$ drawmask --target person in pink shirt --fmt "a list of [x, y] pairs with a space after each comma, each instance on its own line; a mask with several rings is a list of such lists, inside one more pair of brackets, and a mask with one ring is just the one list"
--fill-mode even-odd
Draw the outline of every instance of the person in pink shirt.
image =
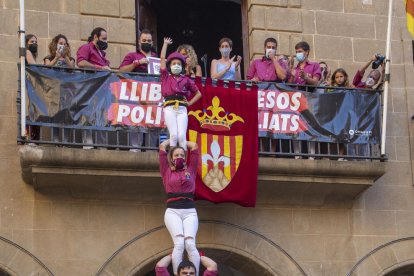
[[[217, 264], [211, 259], [205, 256], [200, 257], [202, 265], [207, 269], [203, 272], [203, 276], [217, 276], [218, 274], [217, 268]], [[171, 262], [172, 258], [169, 254], [163, 258], [157, 263], [155, 268], [156, 276], [170, 276], [168, 269], [167, 269]], [[178, 267], [178, 276], [196, 275], [197, 271], [193, 263], [188, 261], [182, 261]]]
[[[303, 41], [296, 44], [295, 47], [296, 56], [295, 57], [298, 62], [296, 68], [292, 69], [291, 76], [289, 82], [301, 85], [309, 85], [316, 86], [319, 84], [321, 77], [321, 72], [320, 63], [316, 62], [309, 61], [310, 46], [307, 42]], [[293, 148], [295, 153], [299, 153], [302, 152], [302, 145], [301, 141], [295, 140], [293, 142]], [[315, 155], [315, 142], [308, 141], [308, 152]], [[295, 156], [296, 160], [302, 158], [301, 156]], [[309, 157], [310, 160], [314, 160], [314, 157]]]
[[151, 32], [147, 29], [143, 29], [140, 34], [138, 44], [138, 51], [128, 53], [124, 58], [120, 66], [120, 71], [125, 72], [133, 72], [148, 73], [148, 69], [147, 69], [149, 61], [148, 62], [148, 57], [157, 57], [157, 54], [153, 51], [153, 41]]
[[[138, 41], [138, 51], [128, 53], [124, 58], [120, 66], [119, 70], [122, 72], [129, 72], [148, 73], [148, 69], [149, 57], [158, 57], [157, 53], [153, 52], [153, 40], [152, 36], [151, 31], [147, 29], [143, 29], [140, 34]], [[156, 147], [158, 146], [158, 138], [160, 133], [158, 129], [154, 128], [147, 129], [139, 129], [138, 132], [129, 132], [129, 140], [130, 146], [137, 147], [129, 150], [133, 152], [138, 152], [138, 148], [142, 146], [144, 142], [144, 136], [145, 138], [145, 146]]]
[[98, 69], [111, 70], [110, 66], [109, 68], [110, 62], [105, 58], [106, 54], [104, 50], [106, 50], [108, 46], [107, 38], [107, 34], [106, 30], [100, 27], [97, 27], [92, 31], [90, 36], [88, 39], [88, 43], [83, 45], [78, 49], [77, 54], [77, 63], [78, 67], [83, 68], [93, 68]]
[[271, 81], [280, 82], [285, 81], [287, 77], [288, 65], [282, 57], [276, 55], [277, 46], [277, 40], [273, 38], [267, 38], [264, 43], [265, 55], [261, 59], [257, 59], [253, 61], [250, 65], [247, 75], [247, 79], [257, 82], [260, 81]]
[[310, 52], [310, 47], [308, 43], [304, 41], [295, 44], [296, 57], [298, 63], [296, 67], [292, 70], [291, 75], [289, 82], [301, 85], [309, 85], [318, 86], [321, 76], [321, 71], [320, 64], [316, 62], [309, 61], [308, 57]]
[[200, 256], [196, 246], [196, 236], [198, 228], [198, 217], [193, 198], [194, 198], [195, 186], [199, 154], [197, 144], [193, 142], [187, 142], [187, 146], [190, 151], [190, 159], [187, 165], [186, 161], [187, 153], [183, 147], [176, 146], [170, 147], [168, 154], [167, 147], [171, 146], [169, 139], [159, 145], [159, 154], [160, 172], [162, 177], [164, 188], [167, 194], [167, 208], [164, 217], [165, 224], [172, 238], [174, 244], [174, 248], [172, 254], [172, 261], [174, 274], [177, 274], [179, 264], [182, 262], [184, 250], [186, 250], [190, 261], [194, 264], [197, 272], [200, 264]]
[[373, 62], [377, 60], [377, 56], [373, 55], [369, 61], [357, 71], [355, 75], [352, 83], [354, 87], [359, 88], [370, 89], [374, 89], [374, 88], [379, 82], [382, 83], [382, 79], [381, 76], [384, 76], [385, 70], [385, 64], [383, 63], [381, 64], [383, 72], [383, 75], [378, 69], [374, 69], [370, 71], [367, 77], [365, 82], [363, 81], [362, 80], [364, 76], [366, 70], [372, 63]]
[[[107, 37], [107, 31], [99, 26], [92, 31], [87, 44], [82, 45], [77, 52], [77, 63], [78, 67], [83, 68], [90, 68], [102, 70], [111, 70], [109, 60], [106, 59], [106, 53], [103, 51], [108, 48]], [[82, 139], [84, 144], [83, 149], [92, 149], [93, 147], [92, 130], [84, 130], [82, 133]], [[96, 143], [101, 144], [106, 144], [106, 139], [104, 131], [97, 131], [97, 139]]]
[[[201, 98], [201, 93], [193, 80], [189, 77], [185, 75], [185, 67], [186, 61], [184, 56], [177, 52], [171, 53], [166, 61], [166, 54], [168, 45], [172, 44], [172, 38], [164, 38], [164, 43], [161, 52], [160, 70], [161, 80], [161, 91], [164, 98], [164, 119], [170, 135], [171, 146], [176, 146], [178, 144], [186, 150], [186, 137], [188, 121], [187, 106], [190, 106]], [[190, 101], [186, 100], [192, 95], [194, 95]]]

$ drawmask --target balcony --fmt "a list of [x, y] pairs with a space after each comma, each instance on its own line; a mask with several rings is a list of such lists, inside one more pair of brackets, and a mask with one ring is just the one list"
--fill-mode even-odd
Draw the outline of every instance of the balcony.
[[[58, 124], [28, 120], [28, 135], [25, 139], [19, 136], [16, 140], [22, 145], [19, 152], [23, 180], [42, 193], [51, 193], [55, 191], [64, 190], [76, 198], [125, 200], [133, 200], [145, 203], [158, 203], [164, 199], [164, 195], [160, 177], [156, 141], [164, 130], [147, 131], [141, 138], [139, 145], [130, 142], [139, 134], [136, 129], [119, 126], [95, 126]], [[376, 180], [384, 174], [386, 169], [386, 157], [379, 156], [379, 143], [361, 143], [355, 146], [340, 141], [326, 142], [301, 140], [296, 137], [276, 139], [261, 137], [259, 141], [259, 166], [257, 204], [284, 206], [288, 205], [327, 206], [351, 206], [353, 201], [360, 193], [374, 184]], [[73, 78], [81, 78], [75, 74], [90, 74], [89, 71], [71, 72]], [[90, 139], [85, 142], [85, 133], [89, 133]], [[88, 150], [83, 149], [84, 146], [96, 148]], [[135, 152], [127, 151], [133, 148]], [[348, 160], [343, 162], [337, 160]]]

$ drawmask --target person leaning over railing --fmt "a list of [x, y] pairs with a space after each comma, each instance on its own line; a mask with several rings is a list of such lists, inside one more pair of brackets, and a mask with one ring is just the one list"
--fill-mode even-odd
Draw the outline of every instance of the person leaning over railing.
[[[83, 68], [88, 68], [104, 70], [111, 70], [110, 66], [110, 61], [105, 58], [106, 54], [104, 50], [106, 50], [108, 46], [107, 38], [107, 34], [106, 30], [100, 27], [96, 27], [91, 33], [88, 39], [88, 43], [83, 45], [78, 49], [77, 54], [77, 63], [78, 67]], [[85, 149], [91, 149], [94, 147], [90, 145], [93, 143], [92, 134], [92, 130], [85, 130], [82, 134], [82, 139], [84, 144], [90, 144], [82, 147]], [[105, 143], [105, 133], [101, 131], [97, 131], [97, 143], [101, 144]]]
[[[289, 82], [294, 83], [300, 85], [309, 85], [318, 86], [321, 76], [321, 69], [319, 63], [310, 61], [309, 59], [310, 47], [308, 43], [304, 41], [295, 44], [295, 51], [296, 53], [295, 58], [298, 62], [296, 66], [292, 69], [290, 78]], [[295, 153], [302, 153], [302, 141], [293, 141], [293, 149]], [[308, 142], [308, 152], [315, 155], [315, 142]], [[296, 159], [301, 159], [301, 156], [295, 156]], [[312, 161], [315, 157], [309, 157]]]
[[216, 79], [239, 80], [241, 79], [240, 65], [242, 58], [239, 56], [234, 55], [231, 59], [230, 54], [232, 50], [233, 43], [230, 38], [224, 37], [219, 42], [219, 50], [221, 54], [221, 59], [213, 59], [211, 63], [211, 78]]
[[[382, 86], [385, 73], [385, 64], [379, 55], [373, 55], [370, 60], [359, 69], [358, 70], [355, 75], [352, 84], [357, 88], [377, 90]], [[348, 144], [348, 155], [368, 156], [369, 154], [368, 150], [369, 144]], [[370, 71], [365, 81], [362, 80], [364, 76], [365, 72], [372, 63], [373, 65], [373, 70]], [[382, 67], [382, 72], [376, 68], [380, 66]]]
[[[153, 49], [153, 40], [152, 35], [150, 30], [145, 29], [141, 31], [137, 43], [138, 47], [137, 51], [128, 53], [124, 58], [120, 66], [119, 70], [122, 72], [127, 72], [148, 73], [148, 69], [149, 57], [158, 57], [157, 53]], [[145, 145], [153, 147], [157, 147], [158, 145], [159, 130], [154, 128], [149, 130], [149, 133], [145, 135]], [[144, 139], [144, 134], [141, 130], [140, 132], [129, 132], [129, 142], [130, 146], [134, 147], [139, 147], [143, 145]], [[136, 153], [138, 148], [134, 148], [129, 150]]]
[[[43, 59], [45, 65], [51, 66], [64, 67], [68, 67], [73, 68], [75, 65], [75, 59], [71, 57], [71, 51], [70, 46], [65, 35], [59, 34], [53, 38], [49, 45], [49, 55]], [[53, 142], [59, 142], [59, 128], [53, 126], [52, 130], [52, 134]], [[73, 132], [69, 131], [65, 136], [65, 129], [63, 129], [63, 137], [64, 142], [68, 142], [69, 136], [72, 136]]]

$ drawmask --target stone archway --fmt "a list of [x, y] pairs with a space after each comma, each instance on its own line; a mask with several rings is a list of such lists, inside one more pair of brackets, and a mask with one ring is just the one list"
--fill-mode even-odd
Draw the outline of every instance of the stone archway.
[[[227, 256], [235, 256], [234, 261], [239, 261], [248, 260], [251, 264], [245, 268], [246, 275], [256, 275], [250, 271], [267, 272], [263, 275], [281, 275], [292, 276], [307, 275], [296, 261], [281, 247], [266, 237], [250, 229], [226, 222], [209, 220], [201, 220], [197, 241], [198, 247], [208, 250], [214, 254], [227, 254]], [[167, 231], [164, 226], [159, 226], [144, 233], [136, 237], [127, 243], [114, 253], [103, 265], [95, 275], [144, 275], [152, 269], [154, 262], [171, 251], [172, 247], [171, 239]], [[233, 260], [230, 260], [226, 263], [231, 266]]]
[[358, 261], [348, 273], [347, 276], [362, 275], [394, 276], [398, 275], [398, 271], [404, 271], [406, 269], [414, 269], [414, 237], [406, 237], [408, 238], [403, 238], [392, 241], [379, 246], [371, 251]]
[[413, 260], [408, 263], [406, 262], [397, 264], [386, 271], [383, 275], [386, 276], [401, 276], [414, 275], [414, 260]]
[[15, 243], [5, 238], [0, 236], [0, 275], [4, 271], [4, 275], [16, 276], [19, 275], [48, 275], [52, 276], [54, 275], [38, 258], [28, 251], [22, 247]]

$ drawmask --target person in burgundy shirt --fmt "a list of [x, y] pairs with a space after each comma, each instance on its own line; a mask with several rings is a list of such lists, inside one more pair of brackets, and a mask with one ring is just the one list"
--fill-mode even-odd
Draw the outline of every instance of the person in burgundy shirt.
[[111, 70], [109, 66], [110, 64], [109, 60], [106, 59], [106, 54], [104, 50], [106, 50], [108, 46], [107, 38], [107, 34], [106, 30], [100, 27], [96, 27], [91, 33], [88, 39], [88, 43], [83, 45], [78, 49], [77, 54], [77, 63], [78, 67], [83, 68], [93, 68], [98, 69]]
[[[185, 75], [185, 67], [186, 61], [184, 56], [177, 52], [175, 52], [169, 55], [166, 62], [166, 54], [168, 45], [172, 44], [171, 38], [165, 38], [161, 52], [160, 70], [161, 78], [161, 91], [164, 98], [164, 119], [170, 135], [171, 146], [176, 146], [178, 144], [186, 150], [186, 137], [188, 121], [187, 106], [190, 106], [201, 98], [201, 93], [191, 78]], [[195, 95], [189, 101], [187, 100], [191, 95]]]
[[120, 66], [120, 71], [125, 72], [133, 72], [148, 73], [148, 57], [157, 57], [156, 53], [152, 51], [153, 47], [153, 43], [152, 36], [150, 30], [145, 29], [141, 31], [138, 42], [138, 51], [128, 53], [124, 58]]
[[381, 76], [384, 76], [385, 66], [384, 62], [381, 65], [383, 70], [383, 74], [377, 69], [375, 69], [371, 70], [367, 77], [365, 82], [363, 81], [362, 80], [364, 76], [366, 70], [372, 63], [373, 62], [377, 60], [377, 58], [375, 54], [366, 64], [357, 71], [355, 75], [352, 83], [354, 87], [358, 88], [373, 89], [376, 84], [381, 81], [382, 82]]
[[177, 274], [178, 266], [182, 261], [183, 257], [184, 249], [186, 250], [190, 261], [195, 265], [197, 272], [200, 264], [200, 256], [196, 246], [196, 236], [198, 228], [198, 217], [194, 202], [195, 185], [199, 155], [197, 143], [191, 142], [187, 142], [187, 146], [190, 151], [190, 161], [186, 163], [187, 154], [183, 147], [170, 147], [168, 155], [166, 150], [170, 145], [170, 140], [167, 140], [159, 145], [159, 154], [160, 172], [162, 177], [164, 188], [167, 194], [167, 208], [164, 217], [165, 224], [172, 238], [174, 244], [174, 248], [172, 254], [172, 261], [174, 274]]
[[[148, 57], [157, 57], [158, 55], [152, 51], [153, 47], [153, 41], [151, 31], [147, 29], [141, 31], [138, 41], [138, 51], [128, 53], [124, 58], [119, 68], [120, 71], [125, 72], [129, 72], [148, 73]], [[133, 152], [139, 152], [138, 148], [143, 145], [145, 135], [145, 146], [156, 147], [158, 146], [158, 140], [160, 132], [159, 129], [153, 128], [140, 128], [137, 133], [133, 131], [129, 132], [129, 142], [133, 149], [129, 150]]]
[[[301, 85], [309, 85], [316, 86], [319, 84], [321, 77], [321, 72], [320, 63], [316, 62], [309, 61], [310, 46], [307, 42], [303, 41], [295, 44], [295, 50], [296, 54], [295, 58], [298, 62], [295, 68], [291, 72], [291, 76], [289, 82]], [[295, 153], [299, 153], [302, 152], [302, 145], [301, 141], [295, 140], [293, 142], [293, 148]], [[315, 154], [315, 142], [308, 142], [308, 150], [311, 154]], [[302, 158], [301, 156], [295, 156], [296, 160]], [[315, 157], [309, 157], [312, 161]], [[307, 91], [307, 88], [303, 89]]]
[[261, 59], [257, 59], [253, 61], [250, 65], [247, 75], [247, 79], [257, 82], [260, 81], [275, 81], [280, 82], [285, 81], [287, 77], [288, 65], [282, 57], [276, 55], [277, 46], [277, 40], [273, 38], [267, 38], [264, 43], [265, 55]]
[[[217, 276], [218, 274], [217, 268], [217, 264], [211, 259], [205, 256], [200, 257], [202, 265], [207, 269], [203, 272], [203, 276]], [[156, 276], [170, 276], [168, 270], [168, 266], [170, 265], [172, 258], [169, 254], [163, 258], [157, 263], [155, 268]], [[196, 275], [197, 271], [193, 263], [188, 261], [182, 261], [178, 267], [178, 276]]]
[[316, 62], [309, 61], [308, 57], [310, 52], [310, 47], [308, 43], [303, 41], [296, 44], [295, 47], [296, 54], [297, 66], [292, 70], [291, 75], [289, 82], [301, 85], [309, 85], [318, 86], [321, 76], [321, 71], [320, 64]]
[[[99, 26], [92, 31], [87, 44], [82, 45], [77, 52], [77, 63], [78, 67], [83, 68], [92, 68], [102, 70], [111, 70], [109, 60], [106, 59], [106, 53], [103, 51], [108, 48], [107, 37], [107, 31]], [[82, 133], [82, 139], [85, 146], [82, 147], [85, 149], [92, 149], [93, 147], [92, 130], [84, 130]], [[97, 131], [97, 144], [106, 144], [106, 139], [104, 131]]]

